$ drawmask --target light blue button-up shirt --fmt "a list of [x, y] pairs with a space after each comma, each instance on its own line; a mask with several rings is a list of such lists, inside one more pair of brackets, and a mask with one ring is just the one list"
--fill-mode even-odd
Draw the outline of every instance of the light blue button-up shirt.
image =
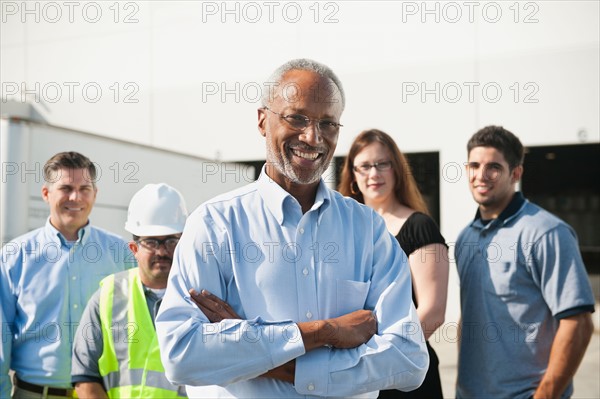
[[[321, 180], [313, 207], [303, 215], [298, 201], [269, 178], [264, 171], [257, 182], [218, 197], [200, 206], [189, 218], [176, 251], [167, 289], [156, 322], [164, 367], [168, 378], [177, 384], [187, 384], [189, 397], [247, 397], [257, 398], [321, 396], [345, 397], [361, 394], [366, 397], [376, 397], [378, 389], [389, 388], [414, 389], [421, 384], [428, 366], [428, 356], [418, 319], [411, 298], [411, 282], [407, 258], [396, 241], [387, 231], [383, 220], [372, 210], [327, 188]], [[375, 310], [379, 330], [368, 342], [352, 349], [322, 348], [306, 352], [296, 323], [337, 317], [359, 309]], [[226, 320], [212, 324], [189, 297], [189, 288], [208, 290], [228, 302], [245, 320]], [[295, 384], [257, 376], [296, 358]]]
[[1, 383], [0, 398], [10, 397], [11, 383], [8, 377], [8, 369], [14, 369], [18, 377], [29, 383], [67, 388], [71, 388], [71, 349], [76, 329], [88, 300], [98, 288], [100, 280], [108, 275], [135, 266], [135, 261], [125, 241], [118, 236], [88, 224], [78, 232], [78, 240], [71, 244], [47, 220], [45, 226], [18, 237], [5, 245], [0, 253], [1, 258], [0, 291], [0, 320], [2, 324], [2, 342], [0, 355], [1, 371]]

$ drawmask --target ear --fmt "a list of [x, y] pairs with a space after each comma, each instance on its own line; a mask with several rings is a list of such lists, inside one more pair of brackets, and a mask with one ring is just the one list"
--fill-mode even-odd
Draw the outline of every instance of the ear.
[[266, 114], [265, 109], [261, 108], [259, 108], [258, 110], [257, 108], [258, 124], [258, 129], [260, 133], [263, 137], [266, 137]]
[[134, 255], [135, 256], [139, 250], [138, 244], [134, 241], [130, 241], [128, 244], [129, 249], [131, 250]]
[[43, 200], [47, 203], [49, 203], [48, 194], [49, 196], [49, 188], [48, 188], [45, 183], [42, 187], [41, 191]]
[[524, 171], [523, 166], [524, 165], [519, 165], [513, 169], [511, 179], [512, 183], [516, 183], [521, 180]]

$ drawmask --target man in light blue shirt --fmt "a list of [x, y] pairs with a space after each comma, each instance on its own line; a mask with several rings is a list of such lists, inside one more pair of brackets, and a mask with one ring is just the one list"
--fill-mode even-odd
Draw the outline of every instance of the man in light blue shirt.
[[65, 152], [54, 155], [44, 166], [44, 184], [42, 188], [43, 200], [49, 204], [50, 214], [45, 226], [18, 237], [5, 245], [0, 253], [0, 320], [2, 324], [2, 342], [0, 354], [1, 372], [0, 398], [10, 398], [12, 384], [8, 374], [10, 369], [14, 370], [16, 384], [13, 398], [71, 397], [71, 354], [73, 338], [83, 311], [91, 295], [98, 289], [99, 283], [105, 276], [136, 265], [134, 261], [124, 259], [129, 253], [126, 242], [116, 235], [90, 225], [88, 218], [94, 204], [97, 192], [95, 166], [87, 157], [75, 152]]
[[283, 64], [269, 79], [270, 87], [258, 112], [258, 129], [266, 141], [267, 161], [257, 182], [204, 203], [189, 217], [175, 254], [167, 288], [156, 322], [162, 359], [167, 377], [175, 384], [186, 384], [189, 397], [275, 398], [315, 396], [344, 397], [377, 397], [378, 390], [388, 388], [411, 390], [419, 386], [424, 378], [429, 360], [419, 321], [412, 303], [410, 274], [406, 257], [396, 241], [387, 231], [383, 220], [372, 210], [327, 188], [321, 178], [333, 155], [337, 142], [344, 99], [341, 83], [328, 67], [310, 60], [300, 59]]

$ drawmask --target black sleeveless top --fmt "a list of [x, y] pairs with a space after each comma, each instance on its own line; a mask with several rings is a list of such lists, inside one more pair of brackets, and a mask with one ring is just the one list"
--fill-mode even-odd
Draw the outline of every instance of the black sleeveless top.
[[[415, 212], [407, 218], [396, 237], [396, 238], [407, 257], [415, 251], [430, 244], [442, 244], [448, 247], [443, 236], [441, 234], [438, 227], [431, 217], [421, 212]], [[412, 298], [416, 308], [418, 308], [413, 286], [412, 294]]]
[[[408, 257], [415, 251], [430, 244], [442, 244], [447, 247], [444, 237], [442, 236], [436, 223], [428, 216], [420, 212], [415, 212], [406, 220], [396, 237], [400, 245]], [[443, 395], [438, 366], [439, 360], [435, 352], [428, 342], [426, 344], [430, 359], [429, 367], [424, 382], [420, 387], [413, 391], [405, 392], [394, 390], [381, 390], [377, 399], [442, 399]], [[417, 305], [413, 290], [413, 302]]]

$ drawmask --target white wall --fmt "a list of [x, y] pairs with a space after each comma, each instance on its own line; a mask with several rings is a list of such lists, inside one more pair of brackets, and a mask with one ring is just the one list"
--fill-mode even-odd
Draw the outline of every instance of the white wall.
[[4, 242], [45, 224], [50, 212], [48, 206], [41, 198], [41, 189], [44, 182], [43, 165], [53, 155], [62, 151], [77, 151], [90, 157], [96, 168], [96, 185], [99, 191], [89, 220], [95, 225], [121, 235], [126, 238], [132, 236], [124, 228], [128, 206], [133, 194], [149, 183], [167, 183], [180, 191], [190, 212], [203, 202], [217, 195], [247, 184], [254, 179], [254, 169], [240, 164], [210, 161], [169, 151], [48, 125], [1, 118], [2, 138], [0, 142], [0, 157], [2, 169], [2, 178], [0, 182], [0, 196], [2, 203], [0, 217], [0, 242]]
[[[347, 103], [337, 154], [345, 154], [353, 137], [362, 129], [376, 126], [392, 134], [405, 152], [440, 151], [442, 169], [441, 194], [441, 222], [444, 235], [451, 243], [475, 210], [463, 177], [456, 174], [465, 159], [465, 144], [469, 136], [485, 124], [502, 124], [520, 136], [525, 145], [599, 142], [599, 1], [477, 2], [374, 2], [358, 1], [314, 2], [118, 2], [77, 2], [70, 23], [68, 9], [63, 3], [28, 2], [30, 14], [23, 14], [23, 3], [2, 1], [1, 54], [2, 96], [21, 99], [20, 93], [10, 95], [16, 84], [40, 85], [42, 111], [50, 123], [167, 148], [199, 156], [227, 160], [252, 160], [264, 157], [264, 145], [255, 127], [257, 102], [256, 89], [274, 68], [290, 58], [311, 57], [330, 65], [345, 83]], [[99, 100], [92, 104], [93, 90], [85, 98], [81, 88], [86, 85], [103, 89]], [[64, 82], [78, 82], [72, 102]], [[61, 98], [54, 102], [53, 82], [64, 88]], [[451, 282], [451, 303], [456, 303], [456, 275]], [[94, 23], [96, 6], [101, 7], [102, 16]], [[422, 87], [435, 92], [420, 97]], [[449, 306], [449, 319], [455, 318], [455, 308]], [[231, 92], [222, 97], [221, 83]], [[476, 87], [473, 97], [469, 99], [469, 87]], [[213, 96], [206, 90], [216, 88], [220, 91]], [[63, 16], [54, 23], [58, 9]], [[416, 87], [420, 93], [407, 92]], [[463, 89], [458, 98], [456, 88]]]

